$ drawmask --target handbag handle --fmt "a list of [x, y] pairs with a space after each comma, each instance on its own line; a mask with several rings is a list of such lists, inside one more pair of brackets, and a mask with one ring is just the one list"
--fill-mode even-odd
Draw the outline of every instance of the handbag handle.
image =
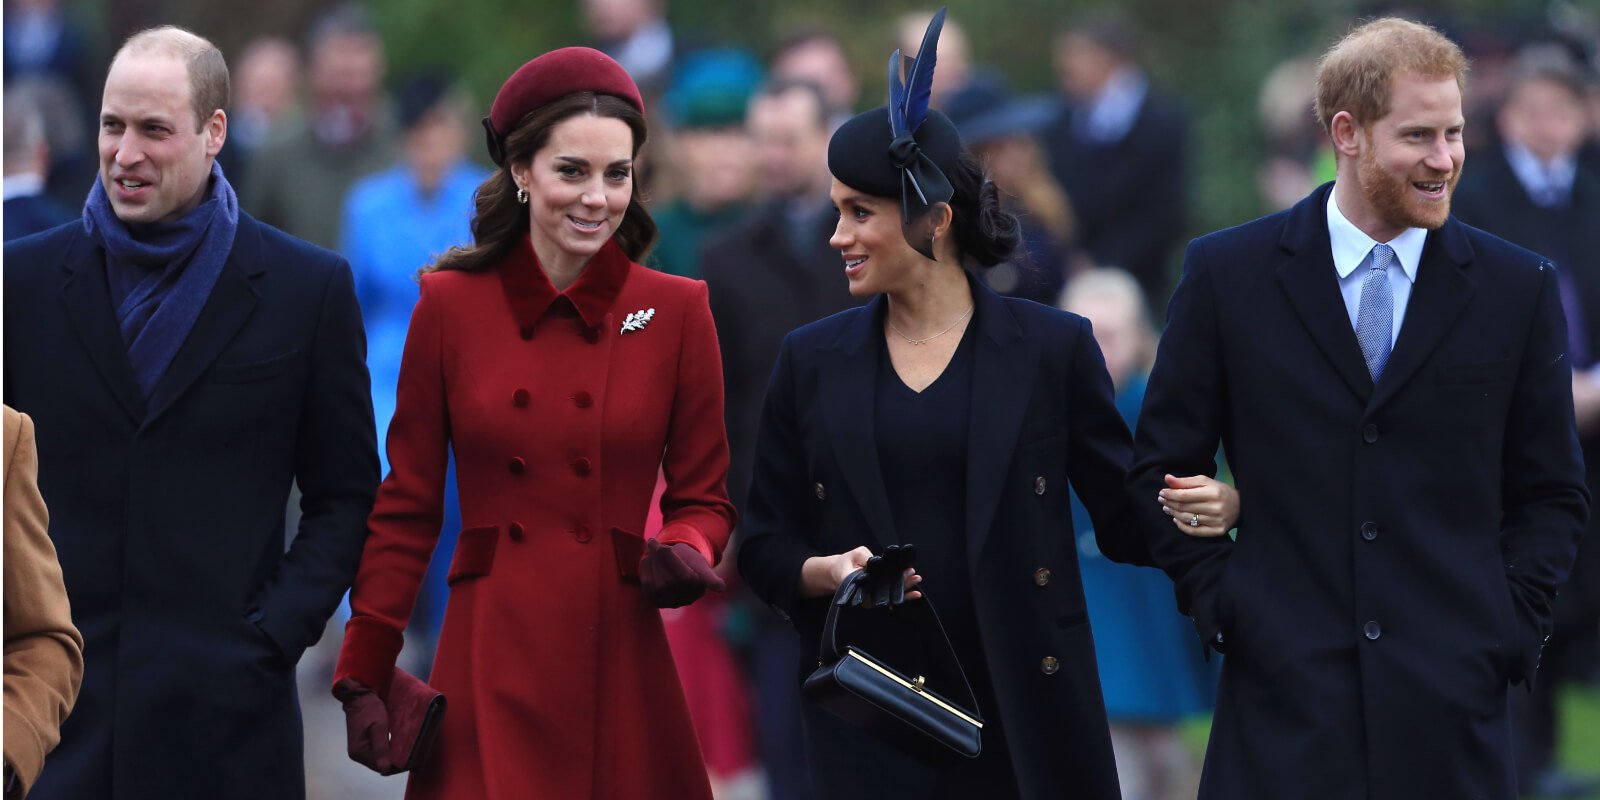
[[[823, 664], [832, 664], [842, 657], [837, 640], [837, 624], [841, 609], [848, 607], [859, 585], [867, 576], [865, 569], [857, 569], [842, 580], [828, 609], [820, 641], [820, 657]], [[973, 716], [982, 717], [975, 695], [939, 617], [924, 585], [917, 588], [922, 594], [920, 600], [908, 601], [903, 607], [908, 608], [918, 603], [924, 606], [938, 636], [935, 641], [944, 645], [940, 649], [948, 666], [954, 667], [952, 674], [959, 677], [964, 694], [965, 706], [975, 712]]]

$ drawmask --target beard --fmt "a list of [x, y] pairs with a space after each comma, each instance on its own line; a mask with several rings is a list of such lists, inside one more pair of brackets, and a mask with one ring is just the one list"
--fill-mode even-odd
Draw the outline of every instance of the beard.
[[[1407, 175], [1394, 175], [1383, 169], [1371, 155], [1360, 158], [1357, 176], [1361, 189], [1381, 219], [1392, 225], [1405, 228], [1438, 229], [1447, 221], [1450, 211], [1450, 200], [1460, 177], [1459, 168], [1446, 180], [1444, 201], [1436, 203], [1425, 202], [1415, 195], [1411, 188], [1412, 178]], [[1423, 180], [1438, 180], [1430, 176]], [[1372, 152], [1369, 139], [1368, 153]]]

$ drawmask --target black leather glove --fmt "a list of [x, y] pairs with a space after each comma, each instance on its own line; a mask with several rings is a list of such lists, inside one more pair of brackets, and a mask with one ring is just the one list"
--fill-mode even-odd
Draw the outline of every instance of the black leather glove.
[[865, 576], [857, 585], [852, 605], [878, 608], [900, 605], [906, 602], [905, 571], [914, 567], [915, 559], [915, 544], [887, 546], [881, 554], [870, 557], [864, 569]]

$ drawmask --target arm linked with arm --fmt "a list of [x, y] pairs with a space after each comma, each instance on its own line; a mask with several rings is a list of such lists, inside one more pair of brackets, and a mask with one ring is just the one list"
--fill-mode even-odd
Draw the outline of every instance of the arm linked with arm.
[[1161, 339], [1137, 428], [1134, 464], [1127, 484], [1154, 562], [1174, 580], [1180, 612], [1192, 617], [1203, 643], [1214, 649], [1223, 650], [1221, 595], [1224, 570], [1234, 544], [1228, 537], [1194, 538], [1177, 531], [1163, 511], [1157, 496], [1165, 486], [1164, 475], [1215, 475], [1215, 460], [1227, 399], [1222, 364], [1214, 288], [1202, 241], [1198, 240], [1189, 245], [1182, 277], [1170, 303], [1168, 326]]

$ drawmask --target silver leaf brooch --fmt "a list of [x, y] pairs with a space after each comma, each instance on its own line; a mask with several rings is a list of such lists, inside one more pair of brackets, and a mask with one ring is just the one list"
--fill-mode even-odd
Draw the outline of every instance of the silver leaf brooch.
[[619, 335], [641, 330], [646, 326], [656, 313], [653, 307], [628, 314], [621, 325]]

